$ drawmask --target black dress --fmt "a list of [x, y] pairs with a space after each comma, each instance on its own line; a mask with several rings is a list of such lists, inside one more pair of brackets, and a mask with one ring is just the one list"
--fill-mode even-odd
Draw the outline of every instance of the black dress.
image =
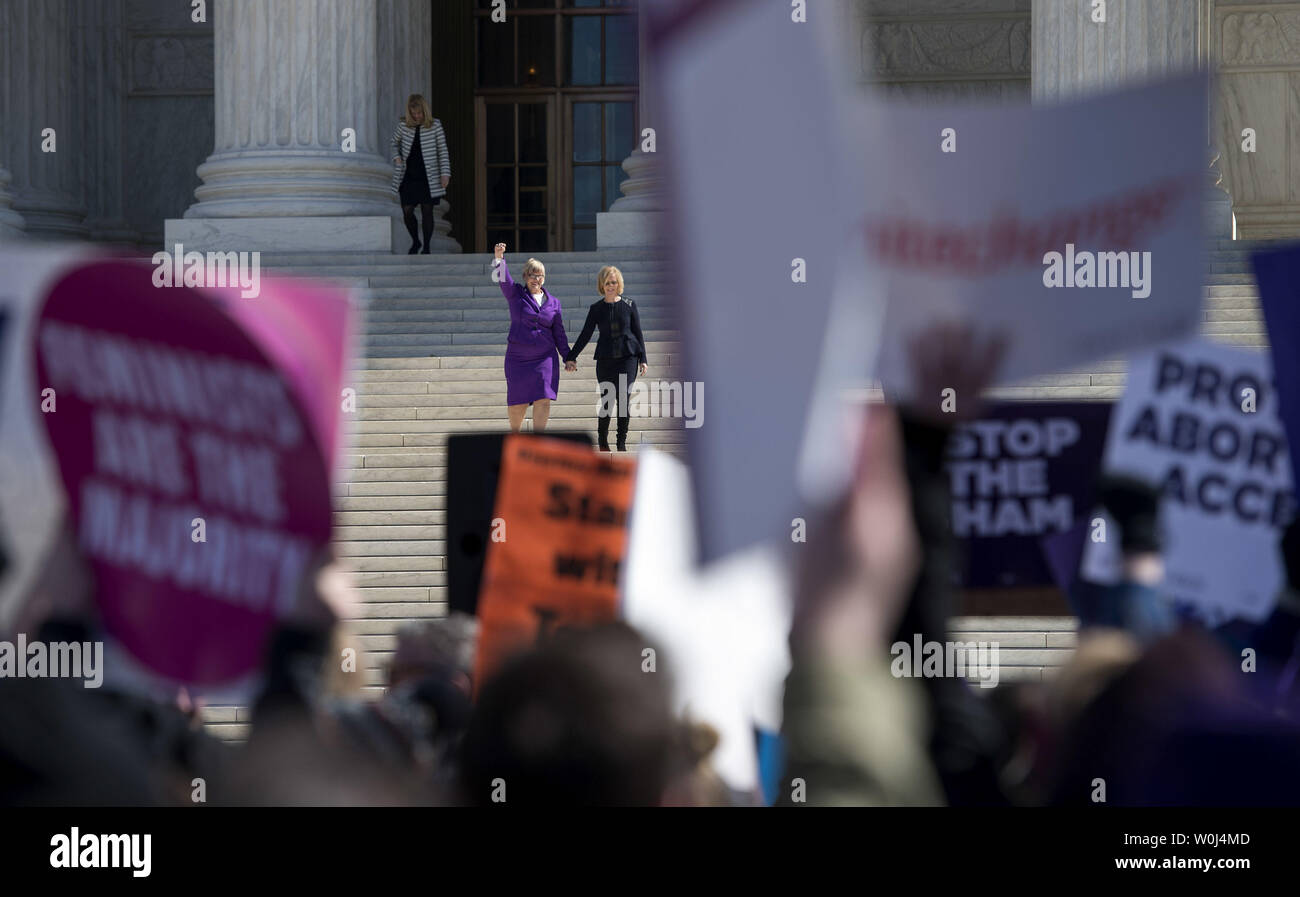
[[400, 203], [405, 206], [412, 206], [433, 203], [421, 146], [421, 128], [417, 125], [410, 153], [406, 161], [405, 171], [399, 187]]

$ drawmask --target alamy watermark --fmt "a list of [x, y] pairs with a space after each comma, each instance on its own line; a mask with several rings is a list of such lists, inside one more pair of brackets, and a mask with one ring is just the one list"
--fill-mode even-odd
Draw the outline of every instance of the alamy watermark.
[[928, 641], [923, 643], [920, 633], [914, 635], [912, 642], [898, 641], [891, 646], [890, 653], [893, 658], [890, 665], [891, 674], [897, 678], [977, 678], [981, 688], [995, 687], [1000, 679], [999, 644], [995, 642]]
[[260, 295], [260, 252], [210, 251], [205, 254], [197, 251], [185, 252], [182, 243], [176, 243], [172, 252], [160, 251], [151, 256], [155, 267], [152, 282], [155, 287], [228, 287], [241, 289], [241, 298], [254, 298]]
[[0, 641], [0, 678], [81, 678], [85, 688], [99, 688], [103, 681], [103, 642], [56, 642], [28, 641], [26, 633], [18, 633], [15, 642]]
[[1151, 251], [1109, 252], [1076, 251], [1074, 243], [1066, 243], [1065, 252], [1049, 251], [1043, 255], [1044, 272], [1043, 285], [1049, 288], [1131, 288], [1131, 298], [1147, 298], [1151, 291]]
[[703, 382], [658, 380], [634, 382], [629, 390], [626, 374], [619, 373], [617, 382], [603, 381], [599, 383], [600, 393], [597, 412], [601, 416], [616, 417], [619, 408], [629, 417], [674, 417], [684, 419], [686, 428], [697, 428], [703, 425]]

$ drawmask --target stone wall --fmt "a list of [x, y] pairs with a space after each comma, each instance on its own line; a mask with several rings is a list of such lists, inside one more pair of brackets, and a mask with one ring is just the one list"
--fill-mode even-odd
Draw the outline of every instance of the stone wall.
[[854, 77], [863, 85], [873, 84], [886, 94], [910, 99], [1012, 101], [1028, 99], [1030, 92], [1031, 54], [1031, 0], [850, 0], [848, 18], [858, 61]]

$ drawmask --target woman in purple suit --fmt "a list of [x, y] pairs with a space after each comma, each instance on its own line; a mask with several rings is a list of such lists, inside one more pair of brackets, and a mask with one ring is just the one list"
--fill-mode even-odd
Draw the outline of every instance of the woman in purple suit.
[[560, 301], [544, 289], [545, 269], [538, 260], [530, 258], [523, 268], [524, 284], [513, 282], [504, 258], [505, 243], [497, 243], [494, 266], [500, 273], [494, 275], [509, 305], [511, 321], [504, 367], [507, 386], [508, 417], [512, 432], [519, 432], [529, 405], [533, 405], [533, 432], [544, 432], [549, 417], [550, 401], [557, 397], [561, 358], [569, 353], [569, 343], [564, 329]]

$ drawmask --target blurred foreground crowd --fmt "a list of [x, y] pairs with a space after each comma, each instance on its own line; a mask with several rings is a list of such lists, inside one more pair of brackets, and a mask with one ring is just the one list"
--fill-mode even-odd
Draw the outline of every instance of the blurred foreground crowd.
[[[943, 460], [951, 423], [911, 407], [876, 405], [865, 413], [852, 490], [810, 523], [808, 542], [792, 547], [796, 587], [782, 730], [784, 765], [774, 794], [777, 805], [1087, 805], [1189, 805], [1300, 805], [1300, 684], [1300, 529], [1293, 523], [1281, 542], [1289, 582], [1269, 617], [1257, 624], [1236, 622], [1212, 631], [1175, 615], [1161, 596], [1159, 497], [1146, 485], [1117, 479], [1101, 484], [1101, 501], [1122, 531], [1124, 581], [1108, 587], [1076, 585], [1081, 628], [1072, 661], [1040, 682], [1007, 682], [992, 690], [975, 689], [962, 678], [897, 678], [890, 673], [891, 643], [944, 640], [955, 608], [951, 572], [960, 558], [947, 521], [950, 504]], [[626, 624], [562, 630], [514, 657], [485, 682], [473, 682], [477, 621], [461, 614], [408, 626], [398, 633], [383, 698], [365, 701], [339, 672], [340, 629], [351, 599], [345, 575], [333, 559], [322, 557], [302, 589], [298, 606], [273, 635], [245, 743], [229, 744], [207, 734], [189, 697], [158, 703], [72, 680], [0, 678], [0, 805], [190, 805], [200, 778], [208, 805], [761, 805], [763, 796], [730, 789], [710, 765], [718, 733], [672, 712], [672, 654], [663, 654], [655, 674], [641, 669], [648, 640]], [[32, 596], [29, 633], [47, 641], [94, 639], [93, 584], [69, 536], [51, 558]], [[944, 370], [943, 362], [931, 379], [978, 393], [991, 364]]]

